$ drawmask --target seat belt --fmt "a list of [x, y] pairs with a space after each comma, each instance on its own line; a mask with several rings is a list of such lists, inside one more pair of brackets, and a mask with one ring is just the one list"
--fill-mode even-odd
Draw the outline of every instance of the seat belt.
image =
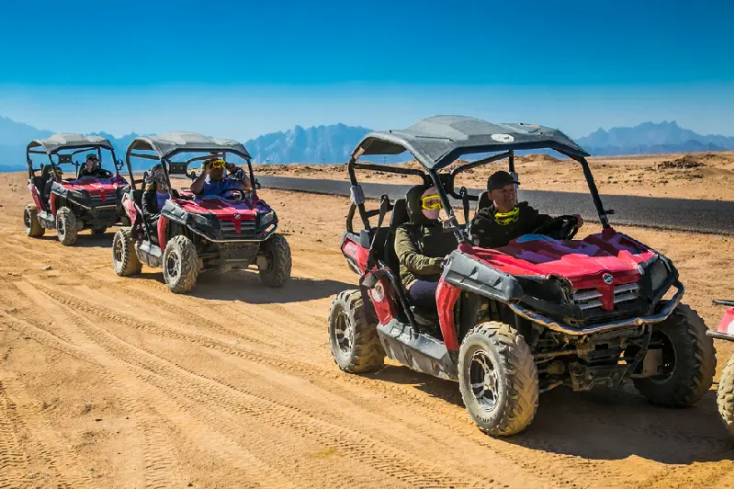
[[465, 230], [469, 225], [469, 198], [468, 200], [469, 195], [466, 187], [462, 186], [460, 190], [460, 195], [462, 199], [464, 215], [465, 225]]

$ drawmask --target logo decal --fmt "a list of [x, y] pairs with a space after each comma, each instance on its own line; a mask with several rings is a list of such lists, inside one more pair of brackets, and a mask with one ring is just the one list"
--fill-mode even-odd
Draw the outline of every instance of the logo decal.
[[604, 273], [602, 277], [604, 282], [608, 285], [611, 285], [613, 282], [614, 278], [611, 274], [607, 273]]
[[234, 215], [234, 219], [235, 219], [239, 220], [241, 216], [240, 215], [239, 213], [235, 213]]
[[514, 137], [508, 134], [492, 134], [491, 137], [494, 140], [498, 142], [505, 143], [510, 143], [514, 141]]

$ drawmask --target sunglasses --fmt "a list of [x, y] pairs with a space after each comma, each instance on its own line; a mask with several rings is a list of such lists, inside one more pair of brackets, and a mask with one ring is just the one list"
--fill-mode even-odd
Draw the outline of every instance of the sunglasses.
[[222, 160], [217, 159], [210, 163], [210, 168], [215, 169], [223, 169], [226, 167], [226, 163]]
[[443, 209], [443, 206], [439, 196], [437, 195], [429, 195], [421, 198], [421, 203], [422, 209], [426, 210], [430, 210]]

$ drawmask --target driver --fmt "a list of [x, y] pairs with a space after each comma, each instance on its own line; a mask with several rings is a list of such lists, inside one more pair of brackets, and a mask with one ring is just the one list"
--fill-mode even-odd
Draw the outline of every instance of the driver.
[[[219, 195], [227, 190], [240, 190], [247, 191], [252, 190], [251, 182], [243, 169], [238, 167], [232, 163], [227, 163], [221, 159], [209, 159], [204, 162], [203, 166], [203, 170], [197, 179], [191, 184], [190, 188], [191, 192], [197, 195]], [[225, 178], [224, 171], [226, 167], [228, 173]]]
[[[488, 178], [487, 187], [492, 204], [485, 208], [479, 209], [471, 223], [472, 242], [476, 246], [489, 249], [493, 249], [505, 246], [511, 241], [523, 235], [531, 233], [540, 226], [549, 222], [554, 218], [549, 215], [541, 214], [526, 202], [517, 203], [517, 191], [515, 185], [520, 185], [507, 171], [497, 171]], [[578, 228], [584, 224], [580, 215], [574, 215], [578, 220]]]
[[400, 263], [400, 276], [409, 298], [412, 303], [423, 308], [436, 309], [435, 296], [445, 257], [457, 248], [458, 243], [454, 233], [445, 232], [439, 218], [440, 211], [443, 207], [435, 187], [415, 186], [409, 190], [406, 196], [406, 203], [410, 221], [399, 226], [396, 231], [395, 242], [395, 251]]
[[108, 178], [110, 173], [100, 167], [100, 163], [97, 155], [93, 154], [89, 154], [86, 158], [85, 164], [81, 169], [79, 173], [79, 178], [87, 177], [98, 178]]

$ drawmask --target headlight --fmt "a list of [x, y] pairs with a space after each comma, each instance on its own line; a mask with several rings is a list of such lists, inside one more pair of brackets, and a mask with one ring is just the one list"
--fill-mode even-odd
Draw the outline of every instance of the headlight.
[[197, 225], [206, 227], [210, 227], [211, 225], [210, 221], [209, 220], [205, 215], [199, 214], [190, 214], [190, 219]]
[[650, 267], [647, 272], [650, 277], [652, 290], [655, 292], [659, 290], [664, 284], [668, 280], [669, 272], [663, 260], [657, 259]]
[[70, 193], [71, 197], [82, 201], [86, 200], [87, 197], [85, 193], [81, 192], [82, 191], [71, 190]]
[[268, 225], [275, 220], [275, 213], [276, 212], [272, 211], [265, 214], [261, 215], [260, 219], [260, 223], [261, 227], [267, 226]]

